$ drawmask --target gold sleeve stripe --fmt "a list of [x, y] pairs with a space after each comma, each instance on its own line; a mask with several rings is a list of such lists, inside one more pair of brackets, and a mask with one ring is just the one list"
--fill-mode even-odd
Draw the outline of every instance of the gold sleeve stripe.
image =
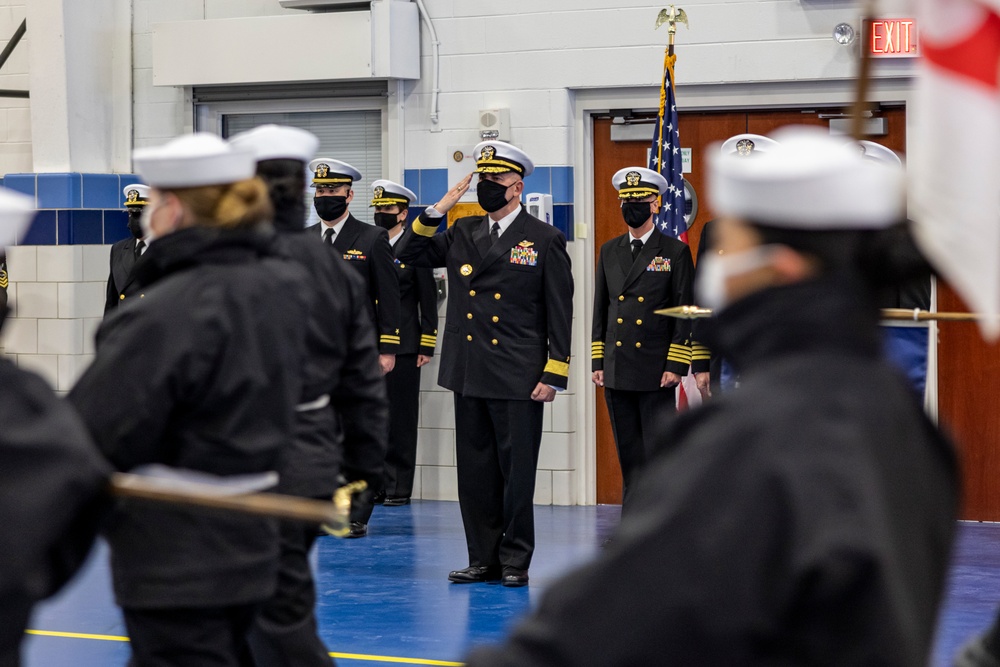
[[597, 352], [599, 351], [592, 351], [592, 360], [599, 359], [603, 359], [604, 355], [603, 351]]
[[692, 360], [711, 360], [711, 350], [706, 346], [697, 343], [692, 346]]
[[428, 347], [432, 347], [436, 346], [436, 337], [421, 337], [420, 342], [422, 346]]
[[684, 345], [676, 344], [671, 344], [667, 356], [668, 360], [680, 363], [689, 364], [691, 360], [691, 352], [690, 348]]
[[380, 335], [380, 343], [395, 344], [400, 344], [400, 340], [399, 336], [385, 335]]
[[[436, 224], [432, 226], [423, 224], [419, 216], [411, 225], [414, 233], [422, 236], [429, 237], [433, 236], [437, 229], [438, 225]], [[440, 222], [440, 217], [437, 222]]]
[[568, 376], [569, 364], [565, 362], [561, 362], [549, 359], [544, 369], [543, 373], [550, 373], [566, 377]]

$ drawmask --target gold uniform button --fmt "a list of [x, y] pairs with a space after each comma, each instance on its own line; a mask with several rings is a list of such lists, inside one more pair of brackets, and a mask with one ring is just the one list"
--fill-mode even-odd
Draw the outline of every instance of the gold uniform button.
[[616, 341], [616, 345], [617, 347], [621, 347], [622, 346], [622, 342], [620, 341]]
[[470, 312], [471, 313], [467, 313], [467, 319], [471, 319], [470, 320], [473, 318], [473, 314]]
[[401, 263], [400, 266], [401, 269], [405, 269], [406, 267], [406, 265]]
[[625, 297], [622, 295], [621, 294], [618, 298], [619, 301], [624, 301]]
[[635, 347], [637, 348], [641, 348], [641, 342], [636, 342]]
[[498, 345], [498, 340], [496, 339], [492, 339], [492, 341], [491, 341], [494, 346]]
[[500, 300], [501, 298], [501, 294], [499, 293], [495, 293], [494, 297], [496, 300]]
[[120, 295], [120, 300], [124, 300], [125, 299], [125, 295], [123, 294]]
[[467, 340], [471, 342], [473, 339], [472, 335], [467, 335]]
[[644, 302], [644, 297], [640, 296], [639, 295], [638, 300], [640, 303]]
[[497, 316], [493, 316], [492, 319], [493, 322], [495, 323], [499, 322], [499, 317]]
[[474, 290], [470, 290], [469, 293], [469, 295], [473, 297], [476, 295], [476, 291]]
[[145, 294], [143, 293], [141, 294], [140, 295], [140, 299], [144, 298]]
[[618, 324], [622, 324], [623, 323], [623, 319], [621, 318], [617, 318], [617, 322]]
[[637, 319], [636, 322], [637, 325], [642, 325], [642, 321], [641, 319]]

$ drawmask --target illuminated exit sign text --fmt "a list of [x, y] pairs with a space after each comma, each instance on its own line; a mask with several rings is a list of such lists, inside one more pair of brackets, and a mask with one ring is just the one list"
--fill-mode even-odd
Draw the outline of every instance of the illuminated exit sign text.
[[917, 57], [917, 33], [915, 19], [876, 19], [870, 23], [870, 37], [868, 43], [869, 52], [872, 56], [893, 58], [906, 57]]

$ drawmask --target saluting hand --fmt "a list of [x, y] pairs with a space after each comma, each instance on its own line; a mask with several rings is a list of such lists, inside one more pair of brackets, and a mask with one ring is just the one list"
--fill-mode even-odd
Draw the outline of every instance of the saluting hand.
[[442, 214], [447, 213], [461, 198], [469, 189], [474, 172], [464, 178], [456, 185], [447, 192], [441, 200], [433, 206], [434, 210]]
[[660, 384], [661, 388], [670, 388], [675, 387], [681, 382], [681, 377], [675, 373], [669, 372], [664, 372], [661, 378]]
[[539, 382], [531, 395], [532, 400], [543, 402], [552, 402], [557, 394], [556, 390], [546, 384]]

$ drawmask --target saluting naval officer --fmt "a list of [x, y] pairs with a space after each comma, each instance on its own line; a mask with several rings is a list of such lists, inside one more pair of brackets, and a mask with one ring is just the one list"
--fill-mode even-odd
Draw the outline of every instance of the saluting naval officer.
[[306, 230], [320, 237], [324, 243], [332, 245], [358, 272], [363, 279], [369, 295], [371, 315], [378, 335], [380, 355], [379, 361], [383, 375], [392, 370], [399, 346], [400, 324], [399, 309], [400, 305], [398, 280], [394, 266], [394, 257], [385, 230], [364, 223], [349, 213], [348, 208], [354, 197], [353, 182], [362, 178], [361, 173], [349, 164], [328, 158], [317, 158], [310, 162], [309, 168], [313, 173], [312, 185], [315, 189], [314, 206], [321, 221]]
[[522, 150], [503, 142], [491, 141], [477, 144], [478, 202], [488, 215], [462, 218], [441, 234], [434, 235], [440, 221], [468, 189], [473, 175], [467, 176], [412, 224], [414, 234], [398, 257], [403, 263], [447, 268], [450, 286], [439, 383], [455, 393], [458, 490], [469, 555], [469, 567], [450, 572], [449, 580], [460, 583], [502, 580], [503, 586], [526, 586], [534, 544], [533, 499], [544, 403], [554, 400], [557, 391], [566, 388], [570, 357], [573, 283], [565, 236], [555, 228], [531, 216], [520, 203], [525, 177], [533, 172], [533, 163]]
[[138, 285], [133, 274], [133, 267], [140, 256], [145, 252], [146, 246], [140, 221], [142, 214], [148, 203], [149, 187], [141, 184], [128, 184], [123, 190], [125, 200], [124, 205], [128, 214], [128, 227], [131, 237], [115, 242], [110, 249], [110, 270], [107, 286], [105, 313], [107, 315], [129, 296], [138, 292]]
[[[410, 504], [415, 468], [419, 414], [420, 369], [431, 361], [435, 351], [437, 335], [437, 290], [431, 268], [413, 266], [396, 259], [395, 265], [399, 282], [401, 303], [400, 345], [393, 370], [385, 376], [389, 401], [389, 438], [385, 461], [384, 482], [381, 495], [385, 506], [399, 506]], [[374, 216], [375, 224], [388, 231], [390, 244], [397, 256], [413, 236], [413, 231], [406, 223], [409, 205], [417, 197], [411, 190], [390, 180], [376, 180], [373, 184], [373, 196], [371, 204], [376, 210]]]
[[623, 478], [623, 508], [627, 508], [636, 479], [647, 461], [669, 444], [663, 440], [676, 406], [675, 388], [687, 373], [691, 358], [689, 321], [655, 315], [656, 310], [692, 303], [693, 264], [688, 244], [664, 235], [655, 227], [653, 217], [658, 209], [658, 198], [667, 191], [668, 183], [661, 174], [643, 167], [628, 167], [618, 171], [611, 180], [621, 199], [621, 214], [630, 231], [605, 243], [600, 250], [596, 278], [592, 335], [592, 380], [599, 387], [603, 387]]

